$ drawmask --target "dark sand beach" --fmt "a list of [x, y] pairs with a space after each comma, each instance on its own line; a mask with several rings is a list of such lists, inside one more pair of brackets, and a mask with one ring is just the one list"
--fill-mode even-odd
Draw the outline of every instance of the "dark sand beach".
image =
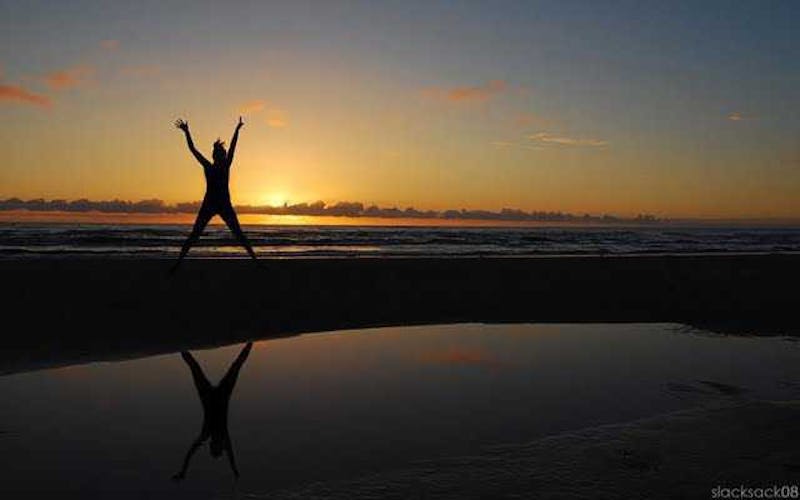
[[[170, 261], [118, 259], [41, 259], [0, 261], [7, 324], [0, 367], [7, 393], [19, 406], [9, 414], [8, 446], [54, 455], [45, 464], [61, 497], [92, 491], [133, 498], [150, 495], [188, 498], [232, 484], [224, 465], [202, 462], [185, 483], [171, 490], [169, 480], [192, 431], [178, 431], [197, 416], [186, 368], [176, 354], [121, 363], [74, 364], [139, 358], [263, 339], [245, 375], [233, 433], [241, 440], [242, 482], [220, 497], [235, 497], [244, 490], [253, 498], [602, 498], [709, 498], [713, 487], [794, 485], [800, 474], [796, 365], [797, 295], [800, 255], [686, 256], [453, 259], [331, 259], [265, 260], [258, 266], [246, 260], [191, 260], [175, 275], [168, 274]], [[430, 325], [468, 323], [426, 333], [366, 331], [278, 340], [305, 333], [396, 325]], [[47, 491], [18, 474], [9, 490], [22, 494]], [[230, 347], [210, 359], [220, 372], [235, 354]], [[463, 426], [463, 437], [440, 437], [452, 425]], [[98, 482], [85, 473], [94, 467], [111, 475]], [[384, 349], [356, 355], [373, 338]], [[74, 407], [97, 407], [74, 419]], [[521, 329], [516, 333], [491, 333], [501, 326]], [[147, 423], [140, 430], [130, 430], [138, 415]], [[78, 451], [73, 470], [63, 461]], [[65, 418], [53, 427], [49, 414]], [[107, 465], [107, 455], [123, 462]], [[274, 465], [283, 452], [287, 463]]]
[[797, 335], [800, 331], [798, 284], [800, 280], [800, 255], [709, 255], [612, 257], [412, 259], [309, 259], [264, 261], [260, 267], [247, 260], [191, 260], [175, 275], [168, 274], [171, 261], [119, 259], [41, 259], [0, 261], [0, 273], [3, 277], [3, 302], [7, 317], [0, 371], [6, 373], [94, 360], [118, 359], [311, 332], [380, 326], [480, 322], [675, 322], [722, 333], [757, 335]]

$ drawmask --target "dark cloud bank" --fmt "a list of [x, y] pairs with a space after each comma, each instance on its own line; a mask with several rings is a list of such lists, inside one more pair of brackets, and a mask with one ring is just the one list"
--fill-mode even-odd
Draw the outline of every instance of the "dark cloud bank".
[[[634, 218], [622, 218], [610, 215], [573, 214], [560, 212], [525, 211], [505, 208], [499, 211], [469, 210], [422, 211], [411, 207], [403, 209], [379, 207], [375, 205], [366, 206], [359, 202], [340, 202], [329, 205], [321, 201], [311, 203], [302, 203], [277, 207], [242, 205], [237, 206], [237, 211], [242, 214], [328, 216], [428, 219], [506, 221], [586, 222], [605, 222], [609, 223], [622, 222], [658, 222], [654, 216], [642, 214]], [[23, 210], [42, 212], [46, 211], [156, 214], [185, 213], [196, 213], [199, 207], [199, 202], [169, 204], [157, 199], [144, 200], [135, 202], [119, 200], [103, 201], [94, 201], [85, 199], [73, 200], [51, 200], [39, 199], [23, 200], [16, 198], [0, 200], [0, 211]]]

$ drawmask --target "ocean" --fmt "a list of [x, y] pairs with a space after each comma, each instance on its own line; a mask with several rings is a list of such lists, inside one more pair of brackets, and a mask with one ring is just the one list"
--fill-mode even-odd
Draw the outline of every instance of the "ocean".
[[[684, 254], [751, 253], [788, 253], [800, 251], [800, 228], [762, 227], [697, 227], [663, 226], [603, 227], [510, 227], [496, 228], [249, 225], [244, 229], [259, 256], [270, 258], [337, 257], [513, 257], [538, 256]], [[108, 256], [123, 258], [162, 258], [175, 256], [190, 230], [189, 224], [132, 224], [16, 223], [0, 223], [0, 258]], [[247, 256], [225, 227], [216, 225], [209, 227], [190, 253], [190, 257], [219, 258], [241, 258]]]

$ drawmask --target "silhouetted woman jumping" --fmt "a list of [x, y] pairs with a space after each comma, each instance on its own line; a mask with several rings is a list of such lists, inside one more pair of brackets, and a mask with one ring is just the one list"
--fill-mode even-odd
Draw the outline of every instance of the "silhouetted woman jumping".
[[241, 228], [238, 219], [231, 202], [229, 187], [229, 175], [238, 139], [239, 131], [244, 124], [240, 116], [231, 140], [230, 149], [226, 152], [223, 141], [218, 140], [213, 143], [212, 164], [195, 148], [187, 121], [180, 119], [175, 122], [175, 126], [184, 132], [187, 140], [188, 148], [203, 168], [206, 181], [206, 192], [191, 233], [182, 247], [178, 260], [172, 269], [176, 270], [192, 246], [200, 236], [207, 224], [214, 215], [219, 215], [238, 239], [252, 258], [256, 260], [256, 255]]
[[180, 471], [172, 477], [176, 480], [181, 480], [185, 477], [192, 457], [197, 450], [205, 441], [209, 440], [209, 446], [212, 457], [219, 458], [223, 453], [227, 454], [230, 465], [235, 477], [239, 478], [239, 472], [236, 466], [232, 444], [228, 429], [228, 408], [230, 399], [240, 371], [253, 346], [250, 341], [241, 351], [217, 386], [212, 386], [204, 374], [202, 369], [192, 355], [187, 350], [180, 354], [190, 369], [197, 392], [202, 404], [203, 412], [203, 421], [200, 433], [190, 446], [185, 457]]

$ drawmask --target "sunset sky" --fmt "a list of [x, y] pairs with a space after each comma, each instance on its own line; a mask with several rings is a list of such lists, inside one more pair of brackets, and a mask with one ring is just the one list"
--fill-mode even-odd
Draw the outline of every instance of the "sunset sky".
[[203, 196], [204, 178], [172, 121], [187, 118], [199, 149], [208, 155], [216, 137], [229, 140], [239, 113], [245, 120], [231, 182], [234, 203], [263, 204], [351, 201], [421, 209], [556, 210], [627, 215], [645, 212], [667, 217], [800, 217], [800, 2], [526, 1], [214, 2], [8, 2], [0, 0], [0, 130], [4, 152], [0, 178], [0, 197], [193, 201]]

